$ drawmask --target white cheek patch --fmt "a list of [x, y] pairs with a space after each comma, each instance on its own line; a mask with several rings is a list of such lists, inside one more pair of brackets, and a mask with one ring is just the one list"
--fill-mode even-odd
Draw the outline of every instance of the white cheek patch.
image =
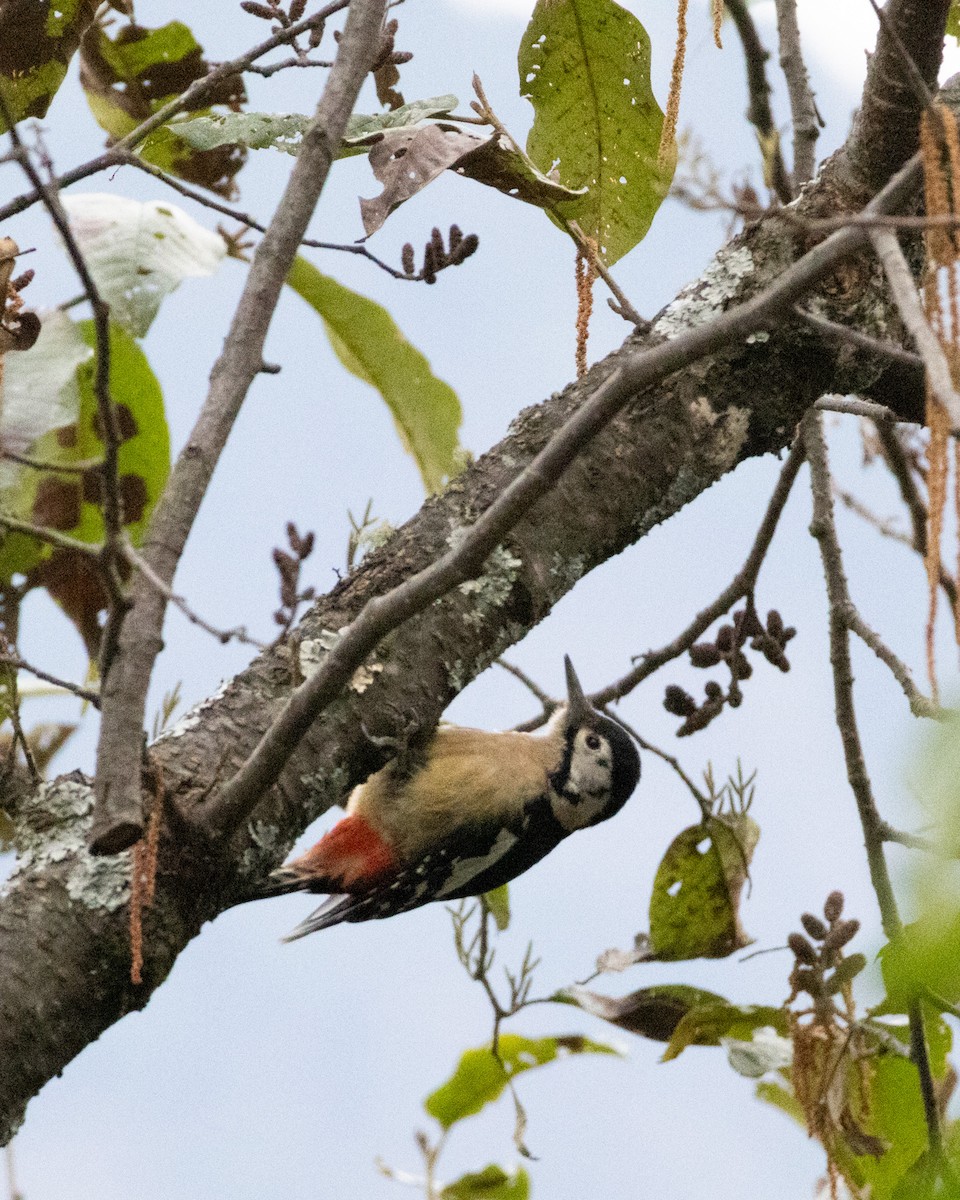
[[449, 877], [444, 884], [436, 893], [435, 898], [441, 900], [451, 893], [465, 886], [484, 871], [493, 866], [517, 844], [519, 837], [508, 829], [502, 829], [488, 853], [482, 856], [462, 859], [455, 863]]

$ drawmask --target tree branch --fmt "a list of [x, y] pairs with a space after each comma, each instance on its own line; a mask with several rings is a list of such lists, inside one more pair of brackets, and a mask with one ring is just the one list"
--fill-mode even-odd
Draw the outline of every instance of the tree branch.
[[[169, 586], [209, 482], [252, 381], [261, 370], [264, 340], [284, 281], [320, 195], [362, 83], [377, 52], [386, 0], [352, 0], [336, 58], [315, 116], [308, 129], [275, 216], [258, 247], [222, 353], [211, 374], [210, 391], [186, 447], [178, 459], [153, 514], [143, 552], [144, 562]], [[118, 657], [104, 683], [102, 695], [103, 714], [97, 755], [97, 811], [90, 844], [95, 853], [114, 853], [134, 843], [144, 832], [139, 764], [146, 697], [168, 600], [141, 575], [132, 588], [132, 609], [122, 631]]]

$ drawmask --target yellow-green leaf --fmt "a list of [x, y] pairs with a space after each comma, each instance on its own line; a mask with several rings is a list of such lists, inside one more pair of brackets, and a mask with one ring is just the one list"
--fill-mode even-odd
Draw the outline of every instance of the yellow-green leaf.
[[349, 371], [378, 391], [391, 412], [405, 448], [413, 455], [428, 492], [436, 492], [457, 473], [462, 461], [458, 439], [461, 411], [459, 400], [452, 388], [433, 374], [426, 358], [407, 340], [385, 308], [323, 274], [302, 256], [296, 258], [286, 281], [320, 316], [336, 355]]
[[659, 170], [657, 156], [663, 117], [650, 86], [650, 41], [639, 19], [611, 0], [538, 0], [518, 53], [521, 93], [534, 104], [535, 116], [527, 141], [527, 152], [540, 169], [570, 188], [588, 188], [586, 196], [557, 203], [552, 210], [559, 223], [572, 219], [599, 244], [604, 261], [610, 266], [642, 240], [669, 187], [674, 164]]
[[462, 1056], [456, 1071], [449, 1081], [427, 1097], [424, 1109], [446, 1129], [468, 1116], [475, 1115], [487, 1104], [497, 1099], [513, 1077], [525, 1071], [548, 1063], [571, 1054], [588, 1053], [617, 1054], [613, 1048], [578, 1035], [532, 1039], [513, 1034], [502, 1034], [499, 1040], [499, 1061], [489, 1047], [468, 1050]]
[[512, 1176], [496, 1164], [491, 1164], [479, 1172], [465, 1174], [459, 1179], [443, 1188], [440, 1200], [527, 1200], [530, 1193], [529, 1175], [520, 1167]]

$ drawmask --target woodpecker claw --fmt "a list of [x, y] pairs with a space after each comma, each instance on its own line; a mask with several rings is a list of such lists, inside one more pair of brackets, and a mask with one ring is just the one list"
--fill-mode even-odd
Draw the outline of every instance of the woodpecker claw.
[[388, 705], [391, 715], [395, 717], [398, 728], [394, 733], [378, 735], [370, 731], [365, 723], [361, 721], [361, 729], [366, 739], [373, 745], [379, 748], [394, 750], [397, 754], [403, 754], [409, 749], [411, 741], [420, 730], [420, 722], [416, 714], [401, 711], [392, 705]]

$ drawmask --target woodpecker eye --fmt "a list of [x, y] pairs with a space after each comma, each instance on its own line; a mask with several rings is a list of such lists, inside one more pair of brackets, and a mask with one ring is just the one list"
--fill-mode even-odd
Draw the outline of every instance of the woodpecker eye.
[[598, 750], [601, 746], [601, 739], [595, 732], [587, 735], [585, 741], [588, 748], [592, 750]]

